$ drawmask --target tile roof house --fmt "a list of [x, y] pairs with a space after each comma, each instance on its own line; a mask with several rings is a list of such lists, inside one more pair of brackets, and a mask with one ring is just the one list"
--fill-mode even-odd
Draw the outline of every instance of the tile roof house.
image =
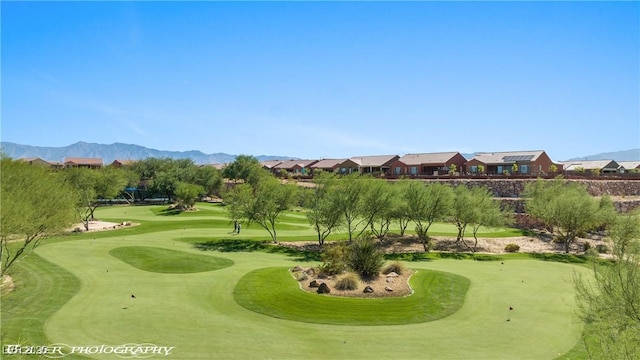
[[390, 173], [390, 164], [399, 159], [399, 155], [378, 155], [376, 156], [362, 156], [350, 158], [342, 162], [339, 166], [341, 174], [348, 174], [356, 172], [367, 174], [379, 173], [388, 174]]
[[611, 173], [618, 173], [620, 168], [619, 164], [613, 160], [585, 160], [583, 161], [580, 160], [576, 161], [572, 161], [560, 162], [563, 164], [565, 172], [571, 172], [576, 173], [597, 171], [602, 174]]
[[286, 160], [272, 167], [272, 171], [275, 175], [285, 171], [292, 174], [311, 175], [310, 166], [318, 162], [318, 160]]
[[109, 165], [115, 167], [120, 167], [133, 164], [136, 161], [134, 160], [124, 160], [116, 159]]
[[320, 170], [328, 172], [334, 172], [338, 170], [340, 166], [340, 164], [347, 160], [348, 159], [323, 159], [321, 160], [320, 160], [314, 164], [309, 166], [311, 169], [312, 173], [318, 170]]
[[503, 152], [481, 153], [476, 153], [474, 157], [466, 163], [466, 173], [480, 173], [479, 166], [482, 165], [486, 174], [513, 174], [514, 164], [517, 166], [516, 174], [536, 175], [540, 175], [554, 172], [553, 165], [556, 173], [562, 171], [562, 164], [553, 162], [543, 149], [534, 151], [519, 151]]
[[67, 167], [94, 168], [93, 169], [97, 168], [101, 168], [103, 165], [103, 160], [100, 158], [65, 158], [64, 162], [64, 166]]
[[638, 169], [640, 170], [640, 161], [618, 161], [618, 164], [622, 167], [627, 171], [629, 170]]
[[425, 175], [432, 175], [447, 174], [454, 164], [457, 172], [463, 170], [467, 160], [458, 152], [439, 152], [437, 153], [429, 153], [407, 154], [390, 164], [391, 174], [397, 176], [408, 175], [412, 176]]
[[271, 172], [273, 172], [273, 167], [283, 162], [280, 160], [266, 160], [268, 161], [263, 161], [259, 163], [262, 165], [262, 168]]
[[49, 167], [56, 167], [52, 163], [47, 161], [40, 158], [20, 158], [19, 160], [27, 163], [31, 165], [35, 165]]

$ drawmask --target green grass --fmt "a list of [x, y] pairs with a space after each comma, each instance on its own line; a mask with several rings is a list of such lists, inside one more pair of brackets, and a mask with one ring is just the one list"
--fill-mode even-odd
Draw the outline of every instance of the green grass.
[[110, 251], [111, 255], [139, 269], [146, 271], [162, 273], [192, 273], [217, 270], [234, 265], [233, 261], [224, 258], [200, 255], [174, 250], [143, 246], [129, 246], [115, 248]]
[[[132, 221], [141, 225], [119, 230], [61, 236], [45, 241], [34, 254], [15, 266], [13, 273], [17, 287], [15, 291], [2, 297], [2, 342], [35, 345], [62, 343], [73, 345], [147, 343], [176, 347], [169, 359], [259, 359], [267, 357], [281, 359], [321, 358], [340, 359], [382, 358], [407, 359], [552, 359], [575, 353], [584, 327], [573, 316], [574, 300], [571, 278], [575, 272], [590, 273], [582, 263], [559, 263], [560, 258], [534, 259], [526, 254], [512, 254], [480, 259], [445, 258], [437, 254], [416, 254], [402, 263], [420, 274], [450, 273], [468, 279], [469, 286], [460, 309], [436, 320], [398, 325], [362, 325], [352, 318], [358, 308], [338, 306], [332, 308], [334, 318], [343, 318], [344, 325], [310, 322], [314, 311], [308, 311], [306, 320], [295, 321], [265, 315], [245, 308], [236, 301], [247, 278], [268, 268], [276, 272], [303, 262], [318, 266], [319, 260], [312, 254], [271, 246], [266, 231], [253, 227], [243, 227], [242, 235], [234, 235], [224, 207], [210, 204], [197, 204], [201, 211], [171, 215], [158, 214], [164, 206], [107, 207], [97, 209], [97, 218], [107, 221]], [[227, 259], [235, 264], [218, 270], [186, 273], [165, 273], [141, 270], [111, 255], [115, 248], [162, 248], [162, 257]], [[286, 218], [288, 228], [279, 232], [285, 240], [315, 239], [301, 212], [290, 212]], [[303, 293], [288, 273], [273, 274], [273, 283], [297, 296], [311, 296], [315, 300], [335, 300], [325, 296]], [[270, 306], [289, 306], [288, 294], [272, 300]], [[421, 314], [420, 306], [404, 312]], [[34, 359], [28, 356], [12, 356], [11, 359]], [[381, 314], [382, 321], [396, 315]]]
[[242, 277], [234, 289], [234, 298], [242, 306], [253, 311], [278, 318], [303, 322], [337, 325], [396, 325], [426, 322], [445, 317], [458, 310], [464, 302], [464, 296], [470, 284], [469, 280], [461, 276], [449, 273], [434, 271], [420, 271], [412, 276], [410, 283], [415, 293], [407, 297], [395, 298], [363, 299], [328, 296], [302, 291], [297, 281], [292, 277], [287, 268], [276, 267], [255, 270]]

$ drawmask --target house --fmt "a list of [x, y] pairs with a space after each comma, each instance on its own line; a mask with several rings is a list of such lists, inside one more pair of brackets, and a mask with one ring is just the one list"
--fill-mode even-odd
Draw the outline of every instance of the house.
[[336, 172], [340, 168], [340, 164], [348, 159], [323, 159], [310, 166], [312, 173], [315, 173], [318, 169], [326, 172]]
[[548, 173], [556, 173], [562, 171], [562, 164], [553, 162], [544, 150], [536, 150], [534, 151], [516, 151], [506, 152], [476, 153], [474, 157], [466, 163], [465, 172], [473, 174], [481, 173], [492, 174], [511, 174], [542, 175]]
[[619, 161], [618, 163], [621, 167], [622, 172], [640, 172], [640, 160], [638, 161]]
[[579, 161], [571, 161], [561, 162], [564, 167], [564, 171], [567, 173], [592, 173], [596, 172], [602, 174], [609, 174], [616, 173], [620, 172], [620, 165], [613, 160], [586, 160], [582, 161], [578, 160]]
[[133, 164], [136, 161], [134, 160], [123, 160], [115, 159], [110, 165], [110, 166], [119, 168], [125, 166]]
[[263, 169], [267, 170], [270, 172], [274, 173], [273, 168], [274, 166], [278, 165], [283, 162], [280, 160], [266, 160], [268, 161], [263, 161], [259, 164], [261, 164]]
[[311, 175], [311, 171], [310, 166], [318, 162], [318, 160], [286, 160], [272, 167], [272, 172], [277, 175], [278, 175], [284, 172], [288, 174]]
[[103, 165], [103, 160], [100, 158], [65, 158], [64, 165], [66, 167], [90, 168], [92, 169], [101, 168]]
[[427, 153], [407, 154], [390, 164], [391, 174], [396, 176], [409, 175], [413, 176], [420, 175], [432, 175], [447, 174], [453, 166], [458, 171], [463, 171], [467, 160], [458, 152], [440, 152], [436, 153]]
[[19, 160], [27, 163], [31, 165], [34, 165], [48, 167], [56, 167], [52, 163], [47, 161], [40, 158], [20, 158]]
[[350, 158], [339, 164], [339, 172], [342, 174], [348, 174], [356, 172], [367, 174], [373, 174], [377, 173], [386, 174], [390, 174], [390, 164], [399, 159], [399, 155], [379, 155], [375, 156], [362, 156]]

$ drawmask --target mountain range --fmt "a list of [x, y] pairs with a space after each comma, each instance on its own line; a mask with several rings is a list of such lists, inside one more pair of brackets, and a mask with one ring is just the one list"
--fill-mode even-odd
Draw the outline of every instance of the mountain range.
[[[85, 158], [101, 158], [106, 165], [116, 160], [139, 160], [151, 157], [158, 158], [191, 159], [197, 164], [221, 164], [233, 162], [237, 155], [222, 153], [206, 154], [200, 151], [195, 150], [187, 151], [165, 151], [152, 149], [137, 145], [120, 143], [106, 144], [101, 144], [82, 142], [78, 142], [68, 146], [60, 147], [46, 147], [23, 145], [10, 142], [0, 142], [0, 148], [3, 153], [12, 158], [39, 158], [48, 161], [53, 161], [62, 162], [66, 158], [70, 157]], [[259, 161], [296, 159], [292, 157], [282, 156], [261, 155], [256, 157]]]
[[[44, 160], [61, 162], [68, 157], [95, 158], [102, 158], [106, 165], [116, 159], [123, 160], [141, 160], [149, 157], [182, 159], [187, 158], [191, 159], [197, 164], [222, 164], [234, 161], [236, 155], [222, 153], [206, 154], [198, 150], [184, 151], [165, 151], [152, 149], [137, 145], [120, 143], [102, 144], [79, 142], [63, 147], [46, 147], [23, 145], [10, 142], [0, 142], [0, 151], [11, 158], [40, 158]], [[566, 160], [566, 161], [589, 160], [600, 160], [633, 161], [640, 160], [640, 148], [622, 151], [601, 153]], [[260, 161], [298, 159], [297, 157], [286, 156], [260, 155], [255, 157]], [[468, 159], [472, 158], [474, 154], [462, 154]]]

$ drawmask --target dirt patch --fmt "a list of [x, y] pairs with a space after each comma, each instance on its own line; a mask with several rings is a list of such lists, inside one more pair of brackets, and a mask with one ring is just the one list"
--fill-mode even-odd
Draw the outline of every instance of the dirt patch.
[[[416, 272], [412, 270], [407, 270], [401, 274], [392, 273], [387, 275], [383, 274], [379, 274], [376, 278], [364, 280], [358, 277], [358, 285], [356, 289], [352, 290], [340, 290], [336, 288], [336, 284], [342, 277], [354, 275], [355, 274], [347, 272], [342, 274], [326, 277], [318, 276], [319, 272], [317, 268], [303, 268], [299, 266], [290, 270], [295, 279], [297, 279], [302, 290], [309, 292], [317, 293], [319, 285], [323, 283], [327, 284], [331, 292], [324, 295], [346, 297], [371, 298], [392, 297], [400, 297], [407, 296], [413, 293], [413, 289], [409, 286], [409, 279]], [[366, 287], [370, 288], [372, 292], [365, 292]], [[315, 281], [316, 285], [312, 285]]]
[[3, 296], [4, 295], [9, 293], [15, 289], [15, 285], [10, 275], [6, 274], [2, 276], [0, 288], [0, 292]]
[[[479, 238], [476, 248], [476, 253], [501, 254], [506, 253], [505, 248], [506, 244], [515, 244], [520, 247], [519, 252], [526, 253], [564, 253], [564, 243], [555, 242], [551, 233], [539, 232], [534, 236], [526, 236], [502, 238]], [[381, 241], [376, 240], [379, 249], [385, 253], [405, 253], [424, 252], [424, 247], [416, 236], [395, 236]], [[437, 251], [466, 252], [471, 252], [475, 242], [474, 238], [466, 239], [462, 242], [456, 242], [456, 237], [432, 237], [432, 250]], [[593, 236], [587, 239], [580, 238], [570, 245], [570, 253], [577, 254], [583, 254], [586, 242], [592, 248], [598, 245], [606, 245], [606, 241], [600, 236]], [[315, 241], [305, 241], [303, 242], [280, 242], [279, 245], [305, 251], [321, 251], [321, 247]], [[332, 242], [326, 242], [327, 246]]]

